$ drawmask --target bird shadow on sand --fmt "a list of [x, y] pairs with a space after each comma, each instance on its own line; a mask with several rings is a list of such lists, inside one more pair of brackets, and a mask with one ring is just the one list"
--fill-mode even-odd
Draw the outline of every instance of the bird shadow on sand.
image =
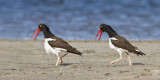
[[66, 66], [77, 65], [77, 67], [79, 63], [63, 63], [59, 65], [62, 66]]
[[77, 63], [63, 63], [59, 65], [62, 66], [67, 66], [72, 65]]
[[73, 64], [75, 63], [63, 63], [59, 66], [68, 66]]
[[[144, 65], [146, 64], [140, 63], [132, 63], [133, 66], [140, 65]], [[115, 67], [120, 66], [118, 67], [122, 66], [120, 67], [125, 66], [127, 65], [125, 65], [115, 65], [111, 67]], [[112, 65], [107, 66], [110, 67]]]
[[144, 65], [146, 64], [140, 63], [131, 63], [134, 65]]

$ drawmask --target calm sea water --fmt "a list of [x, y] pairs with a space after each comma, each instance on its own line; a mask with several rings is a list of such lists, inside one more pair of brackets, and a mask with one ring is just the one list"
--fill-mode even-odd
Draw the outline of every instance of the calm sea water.
[[[31, 35], [35, 32], [38, 26], [38, 24], [43, 23], [49, 26], [52, 32], [56, 35], [64, 39], [75, 40], [94, 40], [94, 38], [98, 32], [100, 24], [105, 23], [110, 25], [122, 36], [130, 40], [160, 40], [160, 0], [66, 0], [62, 1], [58, 0], [0, 0], [0, 39], [30, 39]], [[102, 37], [103, 40], [108, 39], [108, 38], [107, 34], [103, 34]], [[43, 35], [41, 32], [40, 35], [36, 38], [39, 39], [43, 39]]]

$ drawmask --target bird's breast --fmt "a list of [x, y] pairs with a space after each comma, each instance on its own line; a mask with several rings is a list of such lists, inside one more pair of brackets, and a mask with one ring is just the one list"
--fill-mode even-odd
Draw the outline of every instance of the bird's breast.
[[51, 47], [46, 40], [44, 43], [45, 52], [46, 51], [48, 55], [51, 51]]
[[56, 54], [59, 53], [55, 51], [57, 50], [55, 50], [49, 45], [48, 41], [57, 41], [54, 39], [50, 38], [46, 38], [44, 44], [45, 51], [47, 52], [47, 54], [53, 53]]
[[112, 49], [116, 49], [116, 48], [112, 43], [110, 37], [109, 40], [109, 47]]

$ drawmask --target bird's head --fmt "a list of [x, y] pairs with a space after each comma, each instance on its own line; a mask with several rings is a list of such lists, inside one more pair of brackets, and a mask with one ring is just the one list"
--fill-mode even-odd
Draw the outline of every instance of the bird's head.
[[108, 32], [109, 30], [113, 30], [112, 29], [109, 25], [103, 24], [101, 24], [100, 27], [100, 29], [98, 33], [95, 38], [96, 39], [100, 32], [100, 34], [99, 41], [101, 37], [103, 32]]
[[[32, 38], [36, 34], [36, 36], [35, 36], [34, 41], [36, 38], [38, 36], [39, 32], [41, 32], [41, 31], [46, 31], [50, 29], [45, 24], [40, 24], [38, 25], [38, 29], [35, 31], [35, 33], [31, 36], [31, 40]], [[36, 33], [37, 33], [37, 34]]]
[[38, 29], [40, 29], [40, 31], [46, 31], [50, 29], [46, 26], [48, 25], [43, 24], [39, 24]]
[[111, 27], [110, 26], [105, 24], [101, 24], [100, 26], [100, 30], [102, 30], [102, 32], [108, 32], [106, 31], [111, 29]]

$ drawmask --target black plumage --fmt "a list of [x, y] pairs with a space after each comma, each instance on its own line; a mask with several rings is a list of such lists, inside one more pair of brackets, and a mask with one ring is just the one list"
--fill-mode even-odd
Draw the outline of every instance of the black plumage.
[[141, 56], [146, 55], [144, 53], [140, 51], [137, 47], [133, 46], [130, 42], [129, 44], [129, 41], [122, 37], [118, 35], [113, 36], [117, 39], [119, 40], [111, 40], [112, 44], [116, 47], [121, 48], [128, 51], [128, 52], [136, 54], [139, 56], [139, 55], [143, 55]]
[[[49, 29], [45, 24], [40, 24], [39, 27], [39, 30], [40, 28], [42, 32], [43, 30], [44, 37], [47, 38], [51, 38], [57, 40], [55, 41], [48, 41], [49, 45], [54, 48], [60, 48], [68, 50], [67, 51], [67, 52], [75, 54], [82, 55], [82, 53], [75, 48], [68, 44], [67, 42], [60, 38], [51, 33]], [[40, 26], [41, 25], [41, 28]]]
[[[101, 32], [106, 32], [108, 34], [109, 38], [109, 44], [110, 48], [114, 49], [120, 54], [120, 58], [110, 62], [110, 64], [113, 64], [118, 61], [122, 59], [122, 53], [126, 53], [128, 57], [129, 61], [129, 65], [132, 66], [132, 64], [129, 53], [133, 53], [139, 56], [140, 54], [142, 56], [146, 54], [144, 53], [138, 49], [138, 48], [134, 46], [130, 43], [129, 42], [129, 41], [122, 37], [118, 34], [116, 32], [111, 26], [105, 24], [101, 24], [100, 27], [100, 28], [99, 32], [103, 33]], [[100, 38], [101, 36], [103, 34], [100, 34]], [[98, 32], [97, 36], [99, 34]]]
[[70, 45], [65, 41], [62, 39], [58, 37], [55, 36], [51, 38], [57, 40], [55, 41], [48, 41], [49, 45], [53, 48], [60, 48], [68, 50], [67, 51], [67, 52], [75, 54], [82, 55], [82, 53], [75, 48]]

